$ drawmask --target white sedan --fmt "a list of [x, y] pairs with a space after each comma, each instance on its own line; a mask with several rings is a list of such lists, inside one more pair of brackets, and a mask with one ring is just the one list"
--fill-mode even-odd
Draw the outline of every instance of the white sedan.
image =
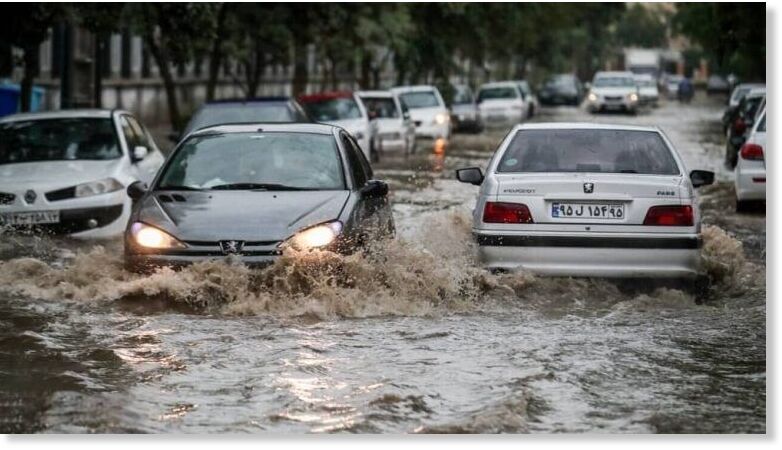
[[0, 119], [0, 227], [31, 227], [86, 238], [102, 238], [121, 234], [127, 223], [132, 205], [124, 188], [136, 181], [150, 182], [165, 159], [146, 129], [128, 112], [115, 110], [70, 110], [66, 111], [12, 115]]
[[391, 91], [398, 96], [405, 107], [409, 109], [410, 115], [415, 125], [416, 136], [434, 139], [450, 139], [451, 129], [450, 113], [439, 91], [435, 86], [427, 85], [405, 86], [392, 88]]
[[764, 201], [766, 197], [766, 168], [764, 151], [766, 151], [766, 113], [765, 108], [760, 114], [753, 127], [746, 142], [740, 150], [735, 174], [736, 210], [740, 212], [746, 210], [752, 201]]
[[590, 276], [616, 278], [653, 278], [700, 281], [699, 253], [701, 245], [700, 214], [693, 188], [713, 183], [714, 173], [696, 170], [688, 173], [681, 158], [665, 135], [656, 128], [586, 124], [527, 124], [515, 127], [500, 145], [489, 165], [485, 178], [479, 168], [459, 169], [456, 176], [460, 181], [479, 185], [480, 189], [474, 214], [473, 233], [479, 245], [479, 257], [486, 267], [493, 270], [524, 270], [543, 275], [566, 276]]
[[374, 148], [381, 153], [388, 151], [400, 151], [407, 155], [414, 153], [416, 141], [415, 132], [415, 126], [412, 120], [408, 109], [404, 106], [396, 95], [390, 91], [381, 91], [360, 91], [356, 93], [377, 128]]

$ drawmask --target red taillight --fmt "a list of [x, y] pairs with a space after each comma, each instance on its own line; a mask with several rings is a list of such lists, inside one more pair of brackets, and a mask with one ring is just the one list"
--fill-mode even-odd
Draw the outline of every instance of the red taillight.
[[527, 206], [523, 204], [499, 202], [486, 202], [483, 214], [483, 221], [486, 223], [535, 223]]
[[740, 153], [742, 159], [749, 160], [764, 160], [763, 148], [759, 145], [749, 143], [742, 146]]
[[693, 211], [692, 207], [688, 205], [682, 206], [654, 206], [649, 209], [644, 220], [644, 225], [663, 226], [691, 226], [694, 224]]
[[734, 123], [734, 130], [737, 134], [741, 135], [742, 134], [746, 131], [746, 125], [742, 118], [737, 118]]

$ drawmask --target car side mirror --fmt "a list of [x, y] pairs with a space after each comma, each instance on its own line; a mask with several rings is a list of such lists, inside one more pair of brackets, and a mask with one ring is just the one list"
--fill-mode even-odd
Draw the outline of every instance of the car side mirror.
[[693, 187], [697, 188], [702, 186], [709, 185], [713, 184], [715, 175], [714, 172], [702, 170], [694, 170], [690, 172], [690, 179], [692, 183]]
[[378, 180], [369, 180], [360, 190], [362, 196], [366, 198], [377, 198], [384, 197], [388, 194], [389, 190], [388, 184], [382, 181]]
[[139, 199], [145, 195], [148, 189], [147, 184], [141, 181], [135, 181], [128, 186], [126, 190], [128, 197], [135, 201]]
[[149, 151], [147, 147], [143, 146], [137, 146], [133, 148], [132, 157], [133, 162], [137, 162], [143, 160], [149, 153]]
[[456, 176], [459, 182], [476, 185], [481, 185], [484, 179], [481, 169], [476, 167], [469, 167], [471, 168], [456, 169]]

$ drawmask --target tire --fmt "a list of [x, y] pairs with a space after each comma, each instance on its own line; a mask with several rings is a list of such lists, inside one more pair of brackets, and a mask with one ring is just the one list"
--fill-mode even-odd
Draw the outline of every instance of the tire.
[[735, 209], [736, 213], [745, 213], [751, 210], [751, 203], [747, 201], [743, 201], [736, 198], [735, 205]]

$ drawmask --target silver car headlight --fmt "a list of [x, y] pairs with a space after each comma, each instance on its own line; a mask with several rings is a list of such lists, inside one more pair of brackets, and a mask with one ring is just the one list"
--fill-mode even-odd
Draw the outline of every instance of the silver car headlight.
[[301, 231], [289, 239], [287, 242], [290, 246], [298, 250], [308, 250], [326, 247], [335, 241], [337, 237], [341, 234], [343, 227], [342, 223], [338, 221], [334, 221], [311, 227]]
[[169, 234], [155, 227], [140, 222], [136, 222], [130, 227], [131, 234], [135, 243], [142, 247], [154, 249], [166, 249], [183, 248], [187, 246]]
[[108, 178], [100, 180], [81, 184], [76, 186], [74, 196], [78, 198], [81, 197], [86, 197], [108, 193], [123, 189], [123, 186], [120, 182], [113, 178]]
[[434, 122], [439, 125], [443, 125], [449, 121], [449, 115], [445, 113], [439, 113], [434, 117]]
[[589, 101], [592, 102], [597, 102], [598, 100], [598, 96], [594, 93], [589, 93], [588, 98]]
[[637, 102], [639, 98], [637, 94], [636, 93], [632, 93], [628, 95], [628, 98], [630, 102]]

